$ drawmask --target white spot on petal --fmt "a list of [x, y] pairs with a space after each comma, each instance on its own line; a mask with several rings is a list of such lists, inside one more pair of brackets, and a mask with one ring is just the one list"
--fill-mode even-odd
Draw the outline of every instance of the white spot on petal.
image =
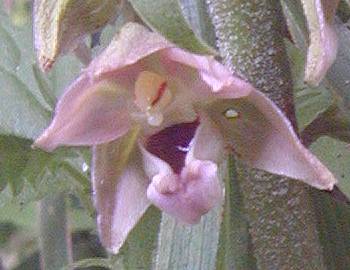
[[82, 170], [83, 172], [87, 172], [89, 169], [89, 165], [88, 164], [84, 162], [82, 166]]
[[231, 108], [229, 109], [227, 109], [224, 114], [226, 118], [230, 119], [235, 118], [237, 118], [239, 115], [239, 113], [235, 110]]

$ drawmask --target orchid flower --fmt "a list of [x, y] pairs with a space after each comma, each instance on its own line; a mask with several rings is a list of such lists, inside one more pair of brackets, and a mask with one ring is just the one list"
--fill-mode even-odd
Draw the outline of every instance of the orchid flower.
[[223, 191], [218, 176], [218, 165], [231, 150], [248, 165], [274, 173], [298, 179], [320, 189], [331, 190], [336, 181], [332, 174], [302, 145], [289, 122], [282, 113], [270, 100], [248, 83], [232, 74], [211, 56], [195, 55], [178, 48], [160, 36], [135, 23], [125, 25], [108, 47], [98, 56], [90, 64], [68, 88], [58, 102], [53, 120], [50, 125], [35, 142], [35, 146], [50, 151], [61, 145], [91, 145], [93, 150], [92, 175], [93, 193], [97, 216], [98, 229], [103, 245], [112, 252], [117, 253], [130, 231], [148, 208], [152, 204], [183, 222], [192, 224], [199, 221], [200, 217], [221, 201]]

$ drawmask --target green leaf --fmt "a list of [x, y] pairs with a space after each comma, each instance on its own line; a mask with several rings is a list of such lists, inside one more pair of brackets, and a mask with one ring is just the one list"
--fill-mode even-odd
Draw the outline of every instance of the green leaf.
[[317, 156], [335, 175], [339, 182], [338, 185], [343, 192], [350, 198], [350, 150], [349, 145], [343, 142], [327, 137], [322, 137], [315, 142], [311, 145], [311, 149]]
[[151, 206], [130, 233], [126, 241], [117, 257], [120, 257], [119, 264], [123, 263], [122, 264], [125, 270], [142, 269], [152, 269], [152, 263], [154, 259], [154, 254], [157, 244], [158, 235], [160, 224], [161, 214], [159, 210], [153, 206]]
[[16, 187], [23, 185], [20, 177], [22, 173], [26, 166], [30, 154], [27, 150], [28, 146], [28, 142], [25, 140], [15, 138], [17, 137], [4, 136], [0, 136], [0, 189], [2, 190], [8, 184], [9, 184], [13, 193], [18, 193], [20, 187]]
[[50, 114], [37, 100], [32, 94], [23, 82], [18, 79], [17, 76], [0, 67], [0, 83], [1, 87], [0, 96], [0, 105], [1, 109], [0, 116], [0, 133], [10, 135], [14, 135], [30, 139], [35, 139], [48, 123]]
[[154, 269], [158, 270], [167, 269], [180, 269], [203, 270], [210, 270], [215, 269], [217, 249], [218, 250], [219, 233], [221, 221], [222, 206], [218, 206], [202, 217], [200, 224], [190, 226], [179, 223], [171, 217], [163, 213], [158, 241], [158, 245]]
[[[18, 79], [24, 83], [29, 90], [32, 95], [39, 101], [37, 102], [44, 104], [44, 101], [41, 96], [34, 77], [32, 71], [32, 65], [35, 60], [34, 55], [34, 51], [32, 39], [32, 26], [29, 20], [25, 25], [20, 27], [13, 24], [10, 20], [8, 16], [4, 14], [0, 10], [0, 20], [3, 27], [16, 43], [21, 55], [19, 64], [14, 71], [5, 66], [0, 66], [6, 70], [12, 72]], [[1, 42], [5, 42], [2, 39]]]
[[291, 42], [285, 41], [289, 58], [289, 62], [291, 67], [293, 82], [294, 94], [294, 98], [296, 109], [296, 113], [298, 124], [299, 129], [302, 130], [316, 118], [320, 113], [326, 111], [332, 103], [332, 97], [330, 92], [322, 84], [316, 88], [311, 88], [304, 83], [304, 57], [300, 49], [296, 48]]
[[[22, 187], [25, 180], [31, 181], [39, 174], [37, 169], [42, 169], [42, 165], [46, 163], [47, 159], [49, 158], [49, 154], [43, 152], [38, 150], [31, 149], [31, 141], [11, 136], [0, 136], [0, 186], [4, 187], [5, 185], [9, 184], [14, 195], [16, 195], [20, 192]], [[31, 168], [31, 164], [35, 164], [35, 168]]]
[[225, 204], [223, 212], [223, 221], [220, 230], [219, 248], [217, 258], [216, 269], [225, 270], [229, 270], [233, 269], [238, 270], [243, 270], [247, 269], [252, 270], [257, 269], [255, 259], [253, 255], [253, 247], [251, 241], [251, 236], [249, 232], [249, 223], [245, 214], [243, 193], [242, 194], [238, 180], [238, 175], [236, 171], [234, 158], [230, 155], [227, 168], [222, 168], [222, 171], [228, 171], [228, 175], [225, 178]]
[[160, 0], [149, 1], [145, 0], [130, 0], [130, 2], [136, 11], [149, 27], [161, 34], [170, 41], [183, 48], [195, 53], [204, 54], [216, 54], [215, 50], [209, 46], [197, 36], [195, 34], [185, 19], [182, 13], [179, 1], [175, 0], [164, 1]]
[[15, 225], [15, 226], [27, 231], [30, 231], [32, 234], [37, 235], [37, 226], [36, 222], [37, 207], [36, 203], [30, 203], [23, 206], [13, 203], [0, 207], [0, 221], [3, 223], [10, 223]]
[[90, 231], [95, 229], [95, 219], [86, 209], [82, 208], [77, 209], [72, 207], [68, 207], [69, 213], [69, 221], [72, 231], [85, 231], [89, 230]]
[[303, 49], [306, 53], [307, 43], [307, 29], [306, 22], [304, 18], [302, 6], [300, 2], [298, 1], [294, 1], [282, 0], [281, 2], [286, 20], [289, 32], [291, 34], [293, 42], [299, 49]]
[[63, 270], [70, 270], [78, 268], [98, 267], [103, 267], [109, 269], [113, 269], [110, 263], [110, 260], [105, 258], [87, 258], [89, 259], [84, 259], [74, 263], [66, 267], [60, 269]]
[[[5, 205], [13, 202], [17, 202], [21, 204], [27, 204], [33, 201], [38, 200], [49, 194], [53, 194], [59, 191], [69, 191], [79, 196], [83, 201], [90, 213], [93, 213], [90, 197], [90, 184], [87, 175], [75, 168], [77, 166], [82, 167], [83, 159], [75, 154], [75, 157], [67, 151], [63, 150], [58, 151], [54, 154], [50, 154], [37, 149], [32, 149], [30, 140], [20, 138], [12, 136], [5, 136], [3, 134], [0, 138], [0, 186], [2, 190], [1, 196], [0, 205]], [[4, 188], [9, 185], [10, 190]], [[68, 163], [67, 157], [70, 158]]]
[[[2, 66], [4, 62], [0, 58], [0, 104], [1, 108], [0, 115], [0, 134], [6, 135], [5, 138], [11, 137], [16, 143], [8, 140], [2, 144], [2, 148], [8, 150], [14, 149], [13, 153], [1, 152], [7, 161], [11, 159], [11, 165], [17, 175], [12, 175], [1, 179], [2, 183], [8, 182], [16, 193], [14, 198], [11, 190], [7, 187], [1, 194], [1, 204], [6, 204], [10, 202], [27, 203], [58, 191], [71, 192], [79, 196], [82, 200], [84, 205], [89, 209], [89, 213], [93, 213], [90, 196], [90, 185], [86, 173], [82, 173], [82, 165], [85, 161], [71, 151], [60, 150], [51, 155], [38, 150], [30, 149], [32, 142], [44, 129], [48, 125], [51, 113], [48, 109], [53, 108], [57, 95], [61, 94], [64, 88], [79, 72], [81, 65], [74, 57], [65, 57], [47, 77], [43, 75], [33, 63], [34, 59], [34, 50], [32, 46], [32, 28], [30, 22], [21, 27], [15, 27], [6, 15], [0, 10], [1, 26], [8, 35], [0, 35], [2, 45], [16, 40], [20, 55], [19, 64], [13, 72], [9, 66]], [[9, 169], [2, 172], [11, 171], [10, 166], [6, 162], [5, 167]], [[15, 154], [18, 158], [12, 158]], [[15, 138], [17, 136], [24, 139]], [[10, 40], [2, 40], [4, 38]]]
[[44, 76], [44, 75], [38, 67], [37, 65], [32, 65], [33, 69], [33, 73], [34, 75], [40, 91], [43, 97], [46, 102], [50, 107], [53, 111], [53, 109], [55, 106], [56, 102], [56, 98], [45, 77]]
[[15, 26], [20, 27], [27, 25], [31, 18], [31, 14], [30, 9], [31, 5], [30, 0], [12, 0], [8, 1], [2, 1], [10, 3], [11, 7], [9, 11], [9, 14], [11, 21]]
[[[15, 226], [30, 232], [36, 235], [38, 230], [37, 225], [37, 216], [38, 208], [36, 202], [30, 202], [23, 205], [22, 206], [15, 202], [9, 203], [0, 207], [0, 223], [10, 223], [15, 225]], [[69, 215], [70, 219], [70, 227], [72, 231], [79, 231], [90, 230], [95, 227], [95, 220], [90, 216], [86, 210], [82, 209], [78, 209], [70, 207], [68, 210], [70, 211]]]
[[[0, 18], [1, 24], [8, 34], [8, 37], [16, 41], [21, 54], [20, 62], [15, 71], [13, 73], [7, 66], [1, 66], [1, 58], [0, 63], [1, 73], [5, 69], [6, 74], [0, 74], [5, 78], [2, 82], [0, 79], [0, 86], [6, 85], [7, 80], [11, 80], [11, 87], [16, 88], [16, 91], [21, 91], [22, 98], [14, 97], [13, 93], [8, 94], [1, 91], [2, 95], [14, 100], [10, 101], [16, 105], [14, 107], [10, 102], [8, 106], [13, 108], [14, 113], [18, 111], [21, 106], [27, 106], [22, 104], [28, 102], [33, 103], [32, 108], [23, 108], [27, 113], [26, 118], [19, 119], [17, 123], [11, 119], [7, 120], [16, 124], [16, 127], [23, 125], [19, 121], [28, 122], [28, 126], [32, 128], [28, 134], [23, 134], [24, 132], [19, 132], [13, 133], [10, 126], [6, 126], [6, 133], [33, 139], [37, 137], [40, 132], [47, 126], [50, 114], [46, 112], [46, 118], [44, 122], [37, 116], [37, 105], [42, 105], [44, 111], [47, 111], [52, 107], [56, 96], [61, 94], [67, 84], [73, 80], [80, 70], [81, 65], [77, 59], [70, 56], [63, 59], [57, 63], [57, 69], [53, 70], [46, 79], [36, 69], [32, 70], [35, 60], [32, 35], [32, 24], [28, 23], [22, 27], [15, 27], [4, 13], [0, 9]], [[2, 45], [8, 41], [0, 39]], [[1, 124], [0, 125], [0, 134], [2, 130]], [[2, 119], [0, 118], [0, 122], [3, 123]], [[33, 126], [31, 122], [36, 123]], [[2, 112], [7, 113], [3, 109]], [[1, 95], [1, 99], [4, 100]]]
[[308, 145], [315, 141], [322, 136], [329, 136], [340, 140], [346, 142], [350, 143], [350, 116], [339, 107], [334, 104], [325, 111], [321, 113], [302, 131], [301, 136], [302, 140], [304, 144]]
[[339, 4], [338, 9], [337, 11], [340, 18], [345, 22], [349, 20], [350, 16], [350, 0], [341, 0]]
[[1, 24], [0, 25], [0, 66], [2, 66], [9, 70], [14, 71], [18, 66], [20, 62], [21, 54], [19, 49], [15, 41], [7, 31], [3, 28]]
[[328, 194], [318, 190], [311, 190], [311, 197], [315, 209], [317, 221], [317, 226], [320, 241], [323, 247], [323, 253], [324, 261], [328, 269], [341, 270], [348, 270], [350, 262], [350, 210], [348, 206], [334, 201]]
[[[350, 52], [349, 48], [350, 44], [350, 30], [337, 19], [335, 25], [339, 44], [337, 57], [334, 64], [330, 69], [326, 77], [328, 81], [327, 86], [332, 93], [334, 95], [340, 98], [339, 103], [346, 108], [350, 109], [350, 100], [348, 88], [349, 82], [348, 76], [350, 68]], [[308, 35], [304, 19], [300, 14], [301, 8], [300, 3], [296, 1], [287, 1], [283, 0], [282, 2], [287, 20], [293, 22], [293, 27], [289, 29], [292, 35], [293, 41], [298, 45], [300, 49], [306, 50], [306, 44], [308, 37]]]
[[68, 235], [68, 227], [65, 194], [61, 193], [47, 195], [40, 201], [38, 215], [39, 223], [38, 221], [39, 231], [39, 243], [41, 268], [45, 270], [56, 270], [72, 262], [71, 245], [72, 247], [71, 241]]
[[[53, 169], [52, 170], [58, 170], [60, 174], [60, 178], [65, 179], [66, 186], [65, 190], [68, 190], [78, 197], [81, 205], [90, 217], [94, 217], [95, 213], [95, 209], [92, 203], [91, 196], [91, 186], [89, 168], [85, 160], [90, 160], [90, 157], [87, 158], [82, 156], [79, 156], [74, 159], [71, 158], [69, 161], [65, 160], [59, 164], [59, 168]], [[63, 181], [57, 177], [58, 183]], [[90, 226], [91, 224], [84, 224]]]
[[215, 42], [216, 39], [212, 23], [211, 23], [207, 8], [206, 2], [202, 0], [180, 0], [182, 11], [188, 22], [190, 23], [191, 27], [199, 37], [203, 38], [203, 40], [213, 48], [217, 48]]
[[[350, 97], [349, 86], [350, 82], [349, 78], [350, 66], [350, 32], [348, 28], [337, 19], [335, 24], [337, 35], [339, 40], [338, 55], [333, 65], [329, 70], [322, 86], [317, 88], [317, 92], [322, 93], [320, 97], [317, 93], [315, 97], [312, 97], [311, 91], [306, 91], [307, 95], [303, 98], [306, 106], [302, 105], [297, 93], [296, 103], [297, 115], [301, 121], [303, 129], [307, 124], [311, 124], [308, 128], [307, 133], [315, 139], [322, 135], [329, 135], [338, 138], [345, 139], [344, 132], [350, 117]], [[297, 2], [291, 1], [282, 1], [287, 21], [293, 21], [293, 27], [288, 27], [291, 33], [294, 41], [300, 48], [305, 50], [305, 46], [307, 38], [307, 33], [303, 19], [299, 15], [301, 7]], [[311, 130], [315, 127], [320, 127], [320, 122], [325, 125], [333, 126], [333, 130], [330, 130], [325, 134], [324, 130], [320, 130], [320, 134], [316, 134], [317, 130]], [[317, 119], [314, 118], [316, 110], [312, 109], [318, 107], [324, 107], [324, 110], [318, 110]], [[324, 86], [331, 94], [331, 96], [321, 90]], [[296, 58], [292, 58], [292, 65], [299, 61]], [[327, 102], [327, 98], [332, 107], [325, 106]], [[307, 121], [301, 119], [306, 117]], [[313, 115], [310, 119], [309, 115]], [[295, 65], [292, 69], [294, 71]], [[309, 120], [314, 120], [313, 122]]]
[[338, 52], [336, 60], [334, 64], [330, 69], [327, 75], [330, 90], [336, 97], [339, 105], [350, 117], [350, 93], [349, 88], [350, 82], [349, 78], [350, 66], [350, 31], [348, 27], [347, 27], [338, 20], [336, 20], [336, 31], [338, 36], [339, 42]]

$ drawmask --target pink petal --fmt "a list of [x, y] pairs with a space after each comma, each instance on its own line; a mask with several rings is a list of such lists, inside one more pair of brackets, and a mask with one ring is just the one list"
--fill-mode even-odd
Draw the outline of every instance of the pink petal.
[[224, 141], [218, 126], [213, 123], [212, 121], [205, 113], [201, 112], [200, 114], [199, 121], [200, 123], [190, 144], [189, 151], [186, 156], [186, 164], [188, 164], [194, 160], [208, 160], [213, 162], [217, 164], [221, 162], [225, 154], [224, 147]]
[[216, 92], [223, 91], [232, 98], [237, 98], [242, 97], [248, 95], [253, 88], [250, 84], [239, 78], [232, 75], [230, 71], [224, 66], [222, 64], [215, 60], [213, 56], [203, 56], [192, 54], [177, 48], [170, 48], [161, 52], [161, 55], [165, 58], [167, 58], [177, 63], [180, 63], [191, 67], [198, 71], [201, 78], [209, 87], [211, 91]]
[[199, 222], [202, 215], [206, 213], [220, 201], [222, 196], [222, 191], [217, 174], [217, 167], [215, 163], [208, 161], [202, 161], [196, 160], [187, 165], [183, 170], [180, 175], [172, 174], [164, 175], [158, 174], [153, 177], [152, 182], [148, 188], [147, 193], [148, 199], [156, 206], [165, 212], [184, 222], [191, 224]]
[[115, 139], [121, 136], [127, 132], [129, 128], [129, 117], [126, 110], [125, 98], [123, 95], [123, 90], [115, 83], [105, 81], [95, 84], [91, 84], [84, 74], [77, 81], [70, 86], [58, 103], [56, 109], [54, 118], [50, 125], [35, 142], [34, 145], [50, 152], [60, 145], [92, 145], [104, 143]]
[[125, 241], [129, 233], [146, 211], [150, 204], [146, 196], [146, 192], [149, 181], [141, 170], [142, 166], [139, 153], [135, 150], [127, 158], [127, 160], [123, 159], [126, 151], [131, 151], [124, 145], [123, 140], [93, 147], [93, 164], [92, 177], [95, 207], [97, 211], [97, 221], [98, 229], [101, 241], [104, 247], [108, 249], [110, 252], [117, 253]]
[[246, 98], [229, 100], [217, 102], [211, 109], [211, 115], [216, 123], [220, 125], [226, 139], [238, 157], [252, 166], [263, 170], [301, 180], [310, 185], [320, 189], [332, 190], [333, 186], [337, 181], [328, 169], [307, 149], [302, 144], [295, 133], [290, 123], [279, 109], [267, 98], [261, 92], [254, 91]]
[[146, 174], [151, 180], [155, 175], [159, 174], [164, 175], [169, 175], [173, 174], [173, 170], [169, 164], [155, 155], [145, 149], [143, 145], [139, 142], [139, 147], [141, 151], [143, 158], [143, 166]]

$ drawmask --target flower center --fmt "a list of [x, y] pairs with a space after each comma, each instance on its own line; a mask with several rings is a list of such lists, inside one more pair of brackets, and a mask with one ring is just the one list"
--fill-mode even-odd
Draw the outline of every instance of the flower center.
[[171, 103], [172, 99], [172, 94], [169, 88], [168, 89], [168, 84], [165, 78], [153, 72], [147, 71], [142, 71], [139, 75], [135, 83], [135, 102], [139, 109], [146, 114], [147, 118], [148, 124], [152, 126], [160, 126], [163, 121], [163, 110]]

